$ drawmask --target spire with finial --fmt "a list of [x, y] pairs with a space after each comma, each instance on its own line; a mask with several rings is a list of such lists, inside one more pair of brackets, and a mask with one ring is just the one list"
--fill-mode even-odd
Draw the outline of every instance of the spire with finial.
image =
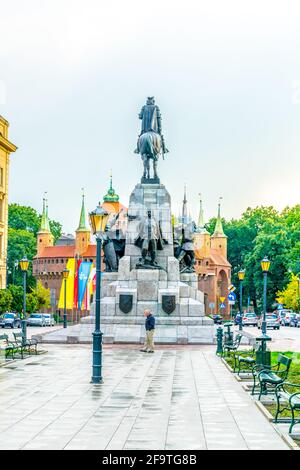
[[186, 189], [186, 185], [184, 185], [184, 196], [182, 210], [182, 223], [187, 223], [188, 216], [187, 209], [187, 204]]
[[218, 214], [216, 223], [214, 231], [213, 236], [218, 237], [225, 237], [226, 235], [224, 234], [222, 221], [221, 218], [221, 200], [224, 198], [220, 197], [219, 199], [218, 208]]
[[45, 191], [43, 199], [43, 209], [41, 219], [40, 227], [39, 232], [50, 232], [50, 227], [48, 217], [48, 208], [46, 196], [47, 193]]
[[82, 189], [82, 202], [80, 216], [79, 225], [76, 231], [85, 231], [83, 232], [89, 231], [89, 228], [87, 228], [86, 223], [85, 203], [84, 200], [85, 200], [84, 189], [83, 187]]
[[200, 200], [200, 204], [198, 222], [197, 231], [203, 233], [208, 233], [205, 227], [204, 216], [203, 205], [202, 196], [200, 192], [199, 194]]
[[110, 186], [107, 192], [107, 194], [103, 197], [103, 201], [106, 202], [119, 202], [119, 197], [115, 192], [112, 185], [112, 172], [110, 172]]
[[46, 197], [46, 221], [47, 231], [51, 232], [49, 231], [51, 231], [50, 227], [50, 223], [48, 213], [48, 200]]
[[202, 197], [201, 193], [199, 193], [200, 201], [200, 205], [198, 221], [198, 228], [204, 228], [204, 218], [202, 202]]

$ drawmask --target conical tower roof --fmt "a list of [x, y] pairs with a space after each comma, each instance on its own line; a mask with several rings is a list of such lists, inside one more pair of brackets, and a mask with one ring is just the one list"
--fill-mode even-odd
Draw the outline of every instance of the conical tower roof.
[[80, 216], [79, 225], [76, 231], [77, 232], [85, 232], [90, 231], [86, 224], [86, 220], [85, 203], [84, 201], [85, 197], [83, 193], [82, 195], [82, 202]]
[[226, 237], [225, 232], [224, 234], [223, 226], [221, 218], [221, 202], [222, 198], [220, 197], [218, 205], [218, 214], [216, 223], [213, 235], [211, 236], [216, 237]]

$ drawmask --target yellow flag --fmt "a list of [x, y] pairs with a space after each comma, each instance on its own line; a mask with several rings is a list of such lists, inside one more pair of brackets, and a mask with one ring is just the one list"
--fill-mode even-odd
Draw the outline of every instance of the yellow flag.
[[[69, 271], [69, 275], [66, 282], [66, 308], [69, 309], [73, 309], [74, 284], [75, 264], [75, 260], [76, 259], [72, 258], [68, 260], [66, 267]], [[63, 309], [64, 307], [64, 294], [65, 296], [64, 287], [64, 279], [62, 279], [62, 281], [59, 300], [58, 304], [58, 308]]]

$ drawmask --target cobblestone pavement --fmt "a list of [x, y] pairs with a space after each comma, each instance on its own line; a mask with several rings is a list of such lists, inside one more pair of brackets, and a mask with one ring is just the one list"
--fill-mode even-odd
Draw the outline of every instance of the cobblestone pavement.
[[12, 363], [0, 369], [0, 449], [194, 449], [289, 449], [285, 443], [258, 409], [252, 399], [234, 378], [215, 354], [215, 347], [158, 348], [154, 354], [141, 353], [136, 347], [104, 347], [104, 384], [97, 386], [90, 384], [91, 364], [91, 347], [87, 345], [47, 345], [48, 353]]

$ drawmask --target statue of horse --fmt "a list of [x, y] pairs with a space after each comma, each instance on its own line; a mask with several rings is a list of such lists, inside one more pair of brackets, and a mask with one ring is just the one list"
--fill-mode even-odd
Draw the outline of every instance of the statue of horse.
[[138, 152], [140, 153], [143, 163], [144, 167], [143, 178], [150, 179], [150, 159], [153, 163], [153, 178], [158, 178], [157, 169], [157, 163], [159, 155], [162, 149], [162, 140], [161, 135], [157, 133], [152, 131], [148, 131], [140, 135], [138, 142]]

